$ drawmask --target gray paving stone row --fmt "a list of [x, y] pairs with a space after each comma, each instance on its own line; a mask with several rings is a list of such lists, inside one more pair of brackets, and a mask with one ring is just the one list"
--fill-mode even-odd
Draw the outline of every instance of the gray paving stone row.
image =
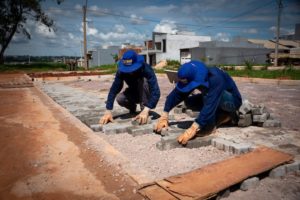
[[279, 120], [273, 119], [269, 119], [267, 120], [263, 123], [263, 127], [281, 127], [281, 122]]
[[240, 188], [242, 191], [246, 191], [250, 189], [256, 188], [259, 184], [260, 182], [258, 177], [253, 177], [245, 180], [241, 183]]
[[150, 134], [153, 133], [153, 125], [151, 124], [145, 124], [147, 125], [143, 125], [135, 126], [127, 128], [127, 132], [133, 136], [137, 136], [146, 134]]
[[182, 147], [189, 148], [198, 148], [211, 145], [211, 142], [214, 137], [215, 136], [211, 136], [197, 137], [192, 140], [188, 141], [189, 142], [185, 145], [182, 145], [178, 143], [177, 138], [181, 133], [174, 133], [174, 134], [167, 136], [162, 137], [160, 141], [156, 144], [156, 147], [160, 150], [168, 150], [176, 148], [184, 148]]
[[218, 149], [221, 150], [235, 154], [241, 154], [249, 152], [255, 148], [252, 144], [242, 143], [238, 143], [224, 139], [225, 138], [213, 138], [211, 144]]
[[[74, 88], [65, 85], [59, 84], [59, 88], [59, 90], [54, 89], [58, 86], [57, 84], [47, 84], [42, 86], [42, 89], [55, 101], [87, 125], [90, 126], [98, 123], [100, 118], [106, 110], [104, 100], [97, 97], [96, 95], [87, 93], [83, 93], [79, 90], [74, 90]], [[117, 106], [115, 107], [119, 107], [115, 110], [117, 111], [113, 111], [113, 116], [121, 116], [129, 112], [124, 109]], [[114, 132], [113, 129], [108, 128], [107, 132]], [[119, 132], [125, 129], [115, 131]], [[98, 132], [101, 129], [97, 128]], [[124, 118], [122, 121], [126, 121]]]
[[274, 178], [279, 178], [284, 176], [288, 173], [292, 172], [296, 172], [300, 170], [300, 161], [297, 160], [292, 163], [284, 165], [282, 165], [278, 167], [271, 170], [269, 174], [269, 177]]

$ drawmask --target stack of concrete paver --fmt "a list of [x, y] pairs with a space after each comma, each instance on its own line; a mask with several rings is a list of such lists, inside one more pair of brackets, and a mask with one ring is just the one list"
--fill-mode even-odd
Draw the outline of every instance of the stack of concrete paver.
[[246, 127], [252, 125], [254, 125], [264, 127], [279, 127], [281, 126], [281, 122], [274, 118], [273, 114], [268, 112], [267, 109], [264, 105], [255, 105], [253, 104], [247, 100], [243, 100], [242, 106], [240, 107], [239, 112], [239, 117], [238, 126], [242, 127]]
[[[245, 127], [253, 125], [263, 127], [281, 127], [281, 123], [279, 120], [275, 119], [273, 114], [268, 112], [266, 107], [263, 105], [255, 105], [250, 102], [247, 100], [243, 100], [243, 102], [239, 110], [239, 117], [238, 126], [241, 127]], [[186, 108], [186, 106], [182, 104], [174, 108], [174, 114], [180, 114], [184, 113], [189, 116], [189, 117], [194, 118], [198, 116], [200, 112], [191, 110], [191, 109]]]

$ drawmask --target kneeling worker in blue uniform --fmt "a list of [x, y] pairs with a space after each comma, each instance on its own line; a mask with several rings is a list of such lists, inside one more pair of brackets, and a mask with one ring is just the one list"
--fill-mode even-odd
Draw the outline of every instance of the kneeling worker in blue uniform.
[[[157, 104], [160, 97], [160, 91], [157, 80], [156, 76], [151, 66], [144, 62], [143, 56], [139, 55], [133, 50], [129, 50], [124, 53], [122, 58], [118, 64], [118, 69], [116, 73], [115, 78], [109, 92], [108, 97], [106, 103], [106, 111], [104, 115], [99, 122], [101, 124], [106, 124], [113, 121], [112, 111], [115, 98], [119, 105], [128, 109], [133, 115], [136, 111], [137, 104], [139, 104], [142, 111], [133, 119], [136, 120], [141, 124], [147, 123], [148, 118], [150, 109], [155, 108]], [[128, 88], [126, 88], [124, 92], [120, 93], [123, 87], [124, 82], [127, 84]]]
[[[186, 144], [191, 139], [202, 129], [204, 129], [208, 126], [217, 126], [228, 122], [237, 118], [236, 112], [242, 104], [242, 99], [239, 91], [233, 79], [224, 71], [216, 67], [206, 67], [204, 63], [197, 61], [191, 61], [184, 64], [179, 68], [177, 75], [178, 77], [178, 81], [176, 86], [167, 97], [164, 108], [164, 111], [154, 129], [157, 133], [161, 132], [162, 128], [168, 127], [168, 112], [184, 100], [187, 107], [201, 112], [195, 120], [193, 124], [182, 134], [177, 139], [180, 144]], [[199, 90], [200, 93], [193, 95], [189, 95], [195, 90]]]

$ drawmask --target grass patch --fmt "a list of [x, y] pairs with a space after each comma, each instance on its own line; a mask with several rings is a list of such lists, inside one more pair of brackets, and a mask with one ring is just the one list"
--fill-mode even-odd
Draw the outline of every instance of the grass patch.
[[93, 71], [101, 71], [102, 74], [113, 74], [117, 72], [117, 64], [107, 64], [105, 65], [98, 66], [94, 67], [92, 67], [88, 70]]
[[67, 66], [66, 64], [58, 63], [33, 63], [29, 64], [8, 64], [0, 65], [0, 72], [27, 72], [25, 73], [33, 72], [37, 72], [56, 71], [65, 71], [67, 70]]
[[256, 78], [275, 79], [285, 79], [296, 80], [300, 80], [300, 70], [293, 70], [291, 69], [274, 71], [264, 70], [250, 70], [246, 69], [248, 70], [230, 70], [226, 71], [228, 74], [234, 77], [245, 77]]

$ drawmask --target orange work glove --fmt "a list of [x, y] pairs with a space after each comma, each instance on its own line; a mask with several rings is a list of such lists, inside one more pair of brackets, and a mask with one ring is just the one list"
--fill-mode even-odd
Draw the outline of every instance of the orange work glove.
[[163, 113], [159, 119], [156, 125], [155, 126], [154, 131], [158, 133], [162, 133], [161, 132], [163, 128], [167, 128], [168, 126], [168, 112], [163, 112]]
[[184, 133], [180, 135], [177, 139], [178, 142], [184, 145], [185, 144], [187, 144], [188, 140], [192, 139], [200, 129], [200, 125], [199, 127], [198, 123], [194, 122], [191, 127], [187, 129]]
[[107, 110], [103, 116], [99, 121], [99, 124], [103, 124], [102, 125], [106, 124], [110, 122], [113, 122], [113, 118], [112, 114], [110, 110]]
[[144, 107], [143, 111], [133, 119], [136, 120], [137, 120], [140, 125], [145, 124], [149, 121], [148, 120], [150, 108], [146, 107]]

